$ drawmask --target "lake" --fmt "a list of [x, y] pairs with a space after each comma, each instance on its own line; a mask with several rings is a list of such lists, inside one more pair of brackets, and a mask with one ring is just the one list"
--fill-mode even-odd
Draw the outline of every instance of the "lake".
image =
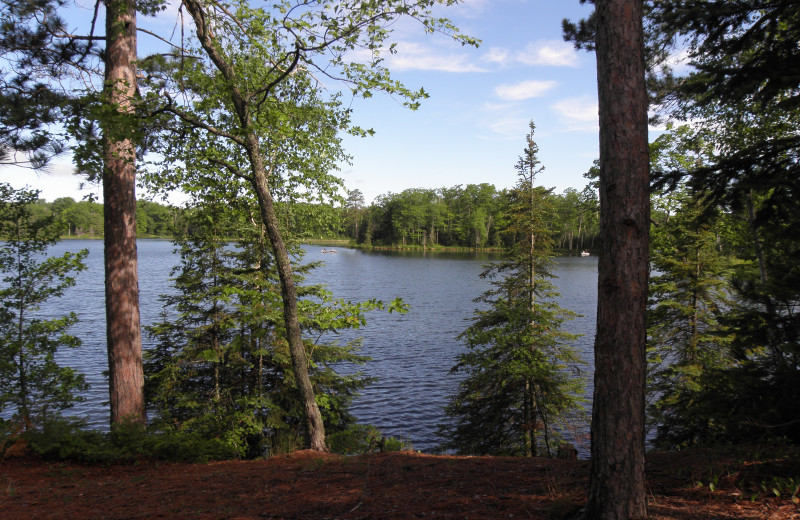
[[[457, 355], [466, 348], [456, 337], [468, 326], [476, 305], [473, 300], [489, 287], [489, 282], [478, 277], [486, 263], [501, 257], [490, 253], [437, 253], [383, 251], [367, 252], [339, 247], [336, 254], [324, 254], [319, 246], [305, 246], [305, 261], [324, 261], [323, 265], [309, 275], [307, 282], [326, 284], [336, 297], [357, 301], [376, 298], [388, 301], [400, 296], [412, 308], [405, 314], [375, 312], [367, 315], [368, 326], [342, 335], [343, 341], [358, 335], [364, 339], [362, 353], [374, 359], [362, 370], [379, 380], [364, 390], [351, 409], [360, 422], [374, 425], [385, 434], [407, 440], [416, 450], [431, 450], [440, 442], [435, 434], [449, 396], [455, 392], [459, 380], [448, 373]], [[97, 240], [69, 240], [60, 242], [51, 251], [52, 255], [88, 248], [87, 270], [78, 276], [78, 283], [60, 299], [49, 303], [43, 311], [48, 315], [61, 315], [70, 311], [78, 312], [80, 321], [70, 332], [83, 340], [80, 349], [61, 352], [61, 362], [81, 370], [93, 387], [85, 394], [87, 401], [76, 406], [70, 413], [86, 417], [91, 428], [106, 429], [108, 424], [107, 385], [103, 372], [107, 367], [103, 278], [103, 243]], [[562, 295], [560, 305], [583, 315], [566, 324], [567, 331], [583, 335], [575, 344], [588, 364], [586, 370], [591, 375], [592, 369], [597, 287], [597, 257], [559, 257], [555, 283]], [[156, 322], [163, 309], [158, 297], [170, 289], [170, 271], [180, 261], [171, 242], [164, 240], [138, 240], [141, 320], [143, 326]], [[578, 446], [582, 455], [586, 453], [586, 446]], [[145, 337], [145, 348], [153, 344]]]

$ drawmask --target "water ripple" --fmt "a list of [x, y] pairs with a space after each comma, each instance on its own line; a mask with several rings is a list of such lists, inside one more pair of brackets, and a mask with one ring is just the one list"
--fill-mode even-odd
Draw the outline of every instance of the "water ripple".
[[[345, 331], [336, 338], [343, 341], [363, 337], [362, 353], [374, 359], [367, 366], [342, 370], [360, 370], [379, 380], [363, 391], [353, 404], [352, 412], [362, 422], [375, 425], [386, 434], [408, 440], [418, 450], [432, 450], [439, 442], [436, 432], [449, 396], [456, 391], [459, 378], [448, 373], [465, 346], [456, 337], [468, 326], [476, 306], [474, 299], [489, 287], [488, 282], [479, 277], [485, 263], [493, 258], [490, 254], [440, 254], [380, 252], [368, 253], [350, 249], [339, 249], [339, 254], [322, 254], [320, 247], [308, 246], [306, 261], [324, 260], [324, 264], [308, 277], [308, 282], [326, 284], [336, 297], [357, 301], [375, 298], [389, 301], [400, 296], [411, 308], [407, 314], [373, 313], [367, 316], [368, 325], [356, 331]], [[78, 285], [59, 300], [50, 304], [42, 311], [54, 317], [76, 309], [81, 321], [71, 332], [83, 339], [83, 346], [73, 351], [60, 353], [59, 360], [84, 372], [92, 387], [85, 395], [87, 401], [74, 408], [73, 413], [85, 417], [94, 428], [104, 429], [108, 421], [106, 367], [102, 241], [64, 241], [57, 245], [52, 254], [89, 248], [88, 270], [79, 276]], [[565, 326], [571, 332], [583, 334], [576, 345], [588, 363], [590, 375], [595, 323], [597, 264], [595, 258], [559, 258], [557, 284], [562, 294], [561, 305], [583, 315]], [[162, 309], [159, 296], [169, 289], [170, 270], [179, 262], [170, 242], [141, 239], [138, 243], [142, 326], [157, 322]], [[586, 395], [591, 398], [591, 386]]]

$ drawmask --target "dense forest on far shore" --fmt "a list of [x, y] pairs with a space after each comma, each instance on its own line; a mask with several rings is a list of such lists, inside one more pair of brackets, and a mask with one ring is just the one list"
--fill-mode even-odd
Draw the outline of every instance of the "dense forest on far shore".
[[[379, 196], [367, 206], [359, 189], [349, 191], [347, 199], [335, 204], [313, 203], [278, 204], [285, 231], [300, 239], [333, 239], [346, 240], [363, 247], [392, 247], [397, 246], [431, 248], [509, 249], [513, 244], [513, 234], [507, 233], [510, 222], [508, 216], [509, 190], [484, 183], [435, 189], [414, 188]], [[549, 229], [557, 248], [565, 253], [595, 248], [598, 231], [599, 202], [595, 190], [588, 186], [581, 191], [570, 188], [559, 194], [548, 191], [548, 206], [552, 208], [549, 223]], [[31, 208], [34, 218], [52, 217], [58, 222], [63, 238], [99, 238], [103, 236], [103, 206], [99, 203], [63, 197], [50, 202], [39, 199]], [[137, 236], [145, 238], [170, 238], [186, 232], [191, 220], [185, 214], [194, 210], [140, 199], [136, 206]], [[236, 237], [236, 231], [232, 229], [229, 236]]]
[[[51, 217], [57, 222], [62, 238], [98, 238], [103, 237], [103, 204], [89, 201], [76, 201], [70, 197], [62, 197], [51, 202], [47, 202], [41, 199], [30, 205], [30, 211], [34, 220]], [[184, 225], [183, 209], [145, 200], [138, 200], [136, 204], [136, 214], [137, 236], [142, 237], [156, 237], [165, 238], [175, 236], [177, 231]]]

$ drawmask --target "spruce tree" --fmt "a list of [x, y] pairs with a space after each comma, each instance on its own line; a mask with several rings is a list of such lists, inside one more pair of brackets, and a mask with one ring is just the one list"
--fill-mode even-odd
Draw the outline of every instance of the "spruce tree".
[[[247, 196], [233, 202], [224, 197], [216, 200], [207, 199], [188, 210], [188, 233], [176, 240], [182, 261], [175, 271], [175, 294], [165, 296], [165, 319], [149, 330], [158, 343], [145, 357], [147, 401], [155, 413], [151, 423], [157, 428], [195, 432], [220, 438], [245, 458], [309, 445], [304, 424], [304, 411], [291, 365], [291, 357], [285, 337], [280, 285], [266, 232], [257, 220], [258, 208]], [[350, 427], [355, 421], [348, 408], [357, 391], [371, 381], [357, 370], [345, 375], [338, 372], [344, 365], [357, 366], [369, 360], [356, 352], [358, 341], [343, 345], [304, 339], [304, 344], [309, 360], [309, 374], [326, 429], [330, 434]], [[303, 274], [312, 266], [295, 265], [300, 323], [307, 334], [318, 338], [324, 333], [363, 325], [363, 312], [384, 306], [378, 300], [355, 304], [334, 299], [322, 287], [301, 285]], [[293, 255], [299, 258], [301, 251], [293, 246]]]
[[550, 190], [534, 186], [535, 176], [542, 170], [538, 158], [538, 147], [533, 139], [535, 127], [531, 122], [526, 147], [516, 166], [519, 176], [518, 184], [509, 192], [505, 218], [511, 222], [506, 231], [512, 236], [514, 245], [510, 255], [503, 261], [489, 264], [481, 276], [490, 279], [492, 287], [475, 301], [484, 305], [475, 314], [473, 322], [460, 336], [466, 343], [467, 351], [459, 355], [451, 372], [465, 375], [445, 410], [451, 421], [440, 428], [440, 435], [447, 438], [442, 447], [462, 453], [535, 456], [551, 454], [561, 426], [580, 410], [583, 384], [578, 374], [579, 358], [571, 343], [577, 337], [562, 330], [563, 322], [574, 317], [574, 313], [561, 308], [556, 301], [558, 295], [552, 282], [554, 265], [551, 234], [547, 226], [555, 211], [548, 203]]
[[54, 357], [60, 347], [75, 348], [81, 345], [80, 340], [66, 331], [77, 322], [77, 314], [48, 319], [36, 314], [42, 304], [63, 294], [67, 289], [75, 284], [74, 273], [85, 269], [84, 261], [87, 251], [47, 257], [45, 252], [57, 241], [58, 232], [51, 219], [33, 220], [29, 206], [37, 201], [38, 192], [12, 189], [8, 184], [0, 184], [0, 272], [4, 276], [0, 282], [0, 392], [0, 412], [12, 409], [14, 418], [22, 423], [26, 429], [46, 420], [48, 412], [66, 409], [82, 399], [77, 393], [88, 388], [83, 376], [71, 368], [60, 366]]
[[708, 372], [729, 367], [732, 362], [728, 348], [728, 335], [719, 320], [731, 306], [727, 284], [731, 261], [718, 248], [724, 222], [720, 217], [710, 221], [702, 216], [705, 210], [702, 199], [680, 191], [666, 197], [674, 206], [670, 213], [656, 217], [651, 236], [651, 264], [654, 271], [649, 283], [648, 342], [651, 402], [647, 410], [657, 432], [655, 441], [660, 447], [671, 448], [692, 444], [696, 437], [709, 435], [715, 426], [706, 413], [706, 406], [698, 398]]

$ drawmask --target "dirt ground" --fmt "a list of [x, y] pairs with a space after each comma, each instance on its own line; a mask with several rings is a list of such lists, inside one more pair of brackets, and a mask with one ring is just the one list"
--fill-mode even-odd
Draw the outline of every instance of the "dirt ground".
[[[514, 518], [557, 519], [579, 518], [589, 484], [588, 461], [486, 457], [435, 456], [412, 452], [380, 453], [349, 457], [303, 451], [262, 461], [231, 461], [196, 464], [144, 462], [133, 465], [92, 466], [38, 460], [30, 457], [5, 459], [0, 465], [0, 518], [6, 519], [486, 519]], [[770, 487], [780, 490], [800, 474], [796, 459], [782, 458], [754, 461], [709, 451], [649, 454], [647, 467], [649, 519], [712, 520], [735, 519], [800, 520], [800, 499], [784, 490], [779, 498]]]

